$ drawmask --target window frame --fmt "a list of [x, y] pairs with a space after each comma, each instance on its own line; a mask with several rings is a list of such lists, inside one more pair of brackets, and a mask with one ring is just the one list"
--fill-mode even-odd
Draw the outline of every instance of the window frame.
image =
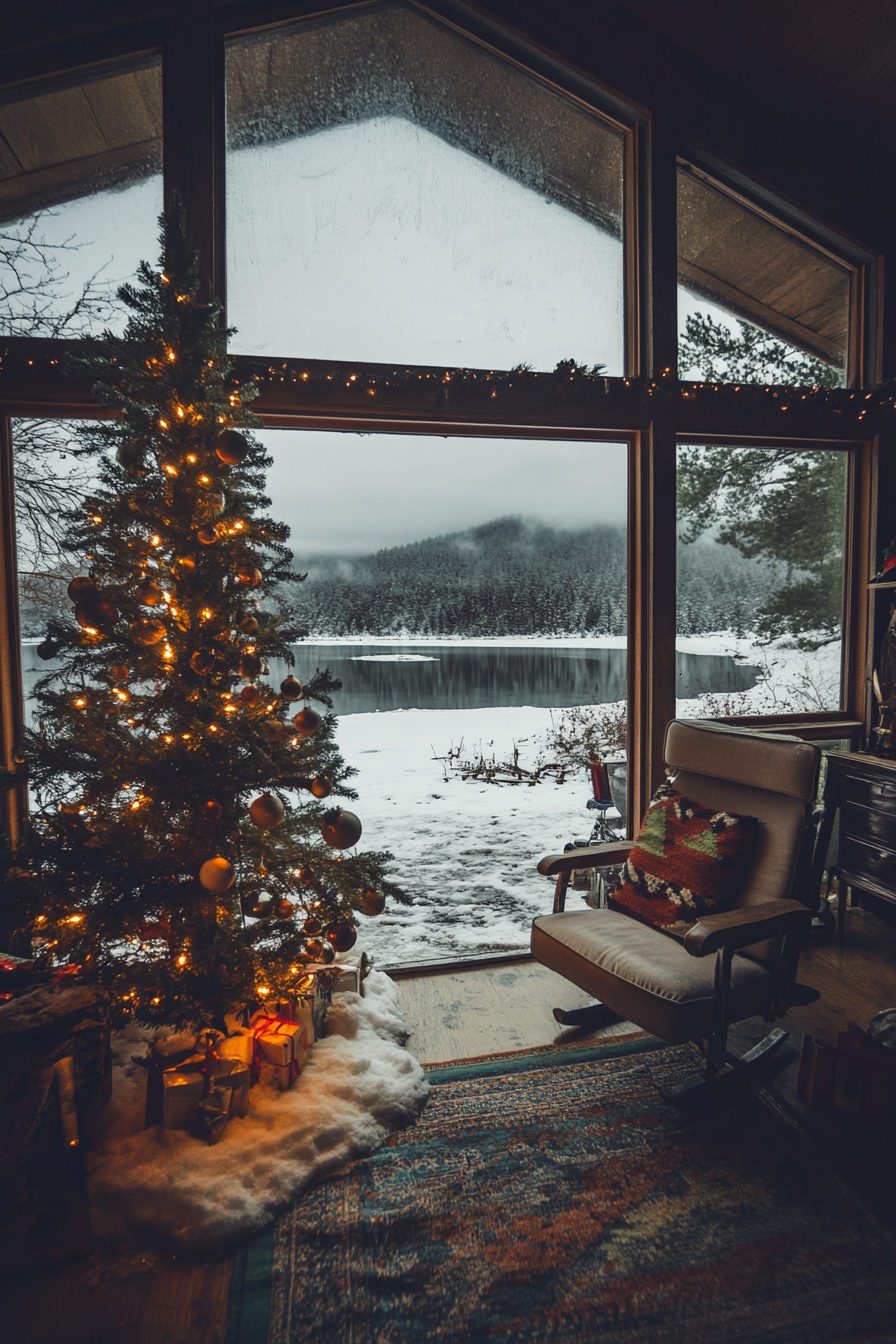
[[[781, 425], [780, 389], [747, 388], [706, 399], [695, 384], [676, 383], [677, 325], [676, 173], [679, 158], [695, 164], [755, 207], [856, 267], [854, 388], [865, 386], [880, 374], [882, 269], [877, 255], [679, 129], [673, 103], [661, 92], [649, 108], [610, 84], [614, 70], [588, 71], [463, 0], [406, 0], [626, 129], [624, 225], [627, 377], [571, 388], [564, 399], [550, 374], [483, 399], [483, 385], [454, 387], [443, 402], [428, 394], [446, 372], [435, 367], [409, 371], [416, 379], [362, 412], [344, 391], [350, 372], [387, 384], [389, 368], [343, 362], [296, 361], [235, 359], [238, 378], [258, 380], [260, 396], [254, 407], [269, 427], [370, 428], [441, 434], [451, 431], [516, 437], [577, 435], [629, 441], [629, 816], [638, 817], [663, 773], [663, 736], [675, 705], [675, 467], [677, 442], [776, 441]], [[224, 41], [254, 31], [359, 6], [308, 0], [240, 7], [206, 1], [117, 27], [114, 20], [20, 55], [15, 66], [0, 57], [0, 82], [62, 78], [78, 68], [110, 66], [161, 50], [163, 74], [163, 159], [166, 203], [179, 192], [200, 254], [206, 291], [225, 301]], [[749, 719], [749, 725], [858, 742], [868, 715], [865, 679], [872, 630], [864, 576], [877, 543], [879, 436], [891, 437], [879, 414], [861, 411], [853, 393], [816, 402], [797, 401], [788, 408], [788, 440], [817, 446], [849, 444], [847, 603], [844, 622], [845, 694], [842, 712], [819, 723]], [[71, 342], [0, 338], [0, 474], [3, 601], [0, 676], [4, 761], [11, 770], [21, 721], [21, 675], [10, 652], [18, 649], [10, 416], [80, 417], [101, 414], [88, 388], [63, 375], [58, 361]], [[7, 826], [14, 835], [22, 804], [20, 791], [7, 804]], [[296, 392], [289, 378], [312, 369], [311, 386]], [[632, 72], [622, 64], [617, 86], [632, 89]]]

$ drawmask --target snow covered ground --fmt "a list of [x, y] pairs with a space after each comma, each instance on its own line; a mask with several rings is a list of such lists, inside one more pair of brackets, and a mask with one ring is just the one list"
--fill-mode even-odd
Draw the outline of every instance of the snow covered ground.
[[[389, 849], [395, 856], [391, 875], [413, 899], [409, 908], [392, 902], [377, 919], [360, 918], [360, 943], [380, 968], [442, 957], [466, 957], [527, 948], [532, 917], [550, 910], [553, 884], [534, 870], [542, 854], [561, 850], [568, 840], [588, 837], [593, 814], [585, 810], [591, 787], [584, 769], [558, 785], [550, 778], [533, 786], [488, 784], [448, 772], [436, 758], [464, 741], [466, 757], [476, 755], [480, 743], [486, 757], [508, 760], [517, 744], [522, 766], [531, 766], [550, 728], [552, 711], [546, 708], [516, 707], [463, 710], [407, 710], [346, 716], [338, 721], [337, 738], [343, 755], [359, 772], [354, 784], [360, 796], [355, 806], [364, 827], [362, 847]], [[762, 650], [751, 639], [721, 634], [678, 639], [679, 650], [699, 654], [727, 654], [764, 670], [763, 679], [749, 691], [678, 701], [677, 713], [685, 718], [835, 709], [839, 698], [840, 644], [834, 643], [812, 652], [777, 646]]]

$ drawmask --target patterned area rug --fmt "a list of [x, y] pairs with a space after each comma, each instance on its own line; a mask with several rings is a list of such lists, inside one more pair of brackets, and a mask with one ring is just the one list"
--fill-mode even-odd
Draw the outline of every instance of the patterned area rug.
[[633, 1039], [617, 1043], [629, 1053], [609, 1058], [609, 1044], [583, 1060], [574, 1051], [529, 1053], [529, 1067], [495, 1070], [476, 1060], [465, 1078], [461, 1065], [432, 1069], [433, 1092], [419, 1123], [391, 1137], [383, 1148], [305, 1195], [268, 1236], [250, 1245], [235, 1266], [228, 1344], [418, 1344], [422, 1341], [562, 1341], [566, 1344], [732, 1344], [736, 1341], [835, 1344], [896, 1340], [896, 1250], [889, 1236], [821, 1161], [802, 1132], [766, 1100], [750, 1096], [743, 1106], [706, 1119], [685, 1118], [662, 1102], [657, 1089], [694, 1069], [692, 1046], [641, 1050]]

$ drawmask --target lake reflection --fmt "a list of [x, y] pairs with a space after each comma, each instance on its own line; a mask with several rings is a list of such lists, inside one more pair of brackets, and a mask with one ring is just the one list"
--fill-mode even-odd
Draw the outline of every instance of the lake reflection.
[[[619, 701], [626, 698], [626, 650], [577, 647], [505, 647], [494, 645], [441, 645], [409, 644], [330, 645], [310, 643], [293, 646], [296, 654], [295, 675], [301, 680], [319, 667], [328, 667], [344, 684], [334, 703], [338, 715], [401, 709], [448, 709], [529, 706], [555, 708]], [[754, 686], [759, 669], [738, 664], [726, 656], [678, 654], [678, 697], [687, 698], [706, 692], [737, 691]], [[285, 662], [271, 663], [271, 681], [275, 686], [288, 672]]]
[[[332, 644], [310, 642], [294, 645], [296, 660], [294, 675], [304, 681], [318, 668], [328, 667], [344, 686], [335, 698], [334, 711], [339, 715], [406, 709], [450, 709], [528, 706], [555, 708], [619, 701], [626, 698], [626, 653], [625, 649], [547, 646], [504, 647], [499, 645], [406, 643]], [[753, 687], [759, 669], [724, 656], [677, 653], [678, 698], [692, 698], [706, 692], [733, 692]], [[54, 666], [37, 658], [35, 643], [21, 647], [26, 698], [37, 677]], [[270, 681], [276, 687], [291, 669], [280, 660], [270, 662]]]

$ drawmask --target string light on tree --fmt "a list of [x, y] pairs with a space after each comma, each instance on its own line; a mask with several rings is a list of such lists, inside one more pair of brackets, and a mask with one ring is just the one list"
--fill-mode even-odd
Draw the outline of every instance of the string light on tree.
[[124, 336], [100, 340], [81, 361], [111, 417], [82, 427], [82, 450], [98, 460], [99, 485], [80, 511], [67, 515], [65, 545], [79, 576], [69, 584], [70, 613], [51, 620], [39, 654], [62, 665], [37, 683], [37, 728], [26, 735], [27, 773], [36, 802], [15, 866], [36, 877], [12, 882], [3, 917], [20, 943], [45, 928], [38, 956], [91, 971], [109, 990], [118, 1011], [147, 1024], [221, 1024], [224, 1014], [254, 999], [259, 984], [285, 997], [303, 967], [353, 943], [355, 912], [371, 908], [370, 891], [404, 899], [386, 878], [387, 854], [357, 852], [361, 821], [340, 804], [352, 801], [351, 774], [335, 746], [332, 694], [340, 688], [326, 670], [273, 688], [261, 680], [273, 659], [292, 664], [297, 631], [279, 597], [280, 586], [295, 581], [285, 526], [264, 516], [265, 449], [252, 436], [251, 389], [236, 386], [216, 310], [198, 300], [198, 268], [176, 213], [164, 225], [162, 265], [140, 267], [139, 282], [119, 291], [130, 317]]

